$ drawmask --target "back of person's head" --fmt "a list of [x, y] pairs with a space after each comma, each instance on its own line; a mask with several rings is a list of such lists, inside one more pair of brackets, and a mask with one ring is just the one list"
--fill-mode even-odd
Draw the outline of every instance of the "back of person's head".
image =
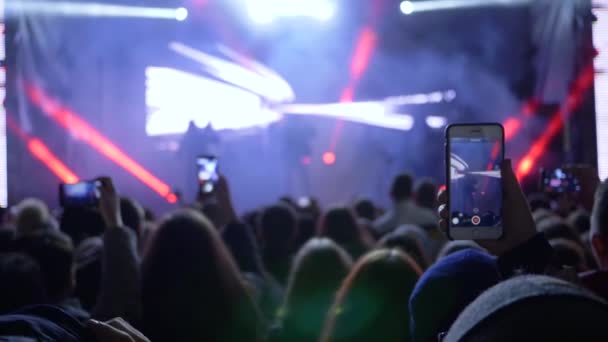
[[359, 199], [353, 204], [353, 209], [356, 214], [358, 218], [366, 219], [372, 221], [376, 219], [376, 208], [372, 201], [368, 199]]
[[364, 232], [359, 225], [350, 209], [343, 207], [334, 207], [326, 212], [320, 223], [318, 234], [320, 236], [329, 238], [347, 250], [355, 260], [365, 252], [369, 246], [369, 241], [364, 234]]
[[146, 335], [152, 340], [167, 341], [221, 341], [252, 340], [258, 333], [259, 313], [245, 287], [237, 267], [228, 251], [211, 222], [198, 212], [191, 210], [179, 210], [164, 219], [154, 234], [144, 257], [142, 268], [142, 288], [143, 322]]
[[608, 270], [608, 179], [599, 185], [595, 195], [595, 200], [592, 212], [591, 221], [591, 229], [590, 233], [592, 250], [598, 264], [601, 269]]
[[83, 308], [88, 311], [92, 311], [96, 304], [100, 292], [100, 288], [102, 269], [102, 263], [103, 241], [100, 237], [91, 237], [82, 241], [77, 247], [75, 251], [76, 281], [75, 295], [79, 300]]
[[46, 303], [47, 300], [42, 273], [39, 265], [35, 260], [28, 256], [18, 253], [7, 253], [0, 255], [0, 314], [5, 314], [29, 305]]
[[445, 257], [454, 253], [458, 252], [462, 250], [467, 250], [472, 249], [480, 252], [484, 252], [486, 250], [473, 241], [467, 240], [456, 240], [452, 241], [448, 241], [440, 250], [435, 260], [440, 260]]
[[510, 279], [495, 286], [482, 294], [466, 308], [451, 327], [444, 341], [526, 341], [535, 340], [558, 341], [608, 341], [608, 329], [604, 326], [608, 320], [608, 305], [584, 289], [568, 282], [544, 276], [524, 276]]
[[261, 260], [261, 256], [252, 230], [249, 226], [243, 223], [229, 223], [221, 233], [222, 238], [232, 255], [241, 272], [255, 273], [259, 276], [265, 276], [265, 271]]
[[424, 272], [410, 298], [411, 324], [412, 336], [414, 341], [437, 341], [438, 334], [446, 332], [464, 308], [485, 290], [497, 284], [500, 280], [499, 270], [495, 259], [487, 254], [473, 249], [466, 249], [451, 254], [439, 260]]
[[549, 197], [544, 193], [533, 193], [529, 195], [528, 196], [528, 200], [530, 207], [531, 211], [534, 212], [538, 210], [551, 210], [551, 201]]
[[259, 226], [261, 238], [265, 250], [290, 252], [297, 233], [297, 219], [294, 210], [290, 207], [283, 204], [271, 206], [263, 211], [259, 219]]
[[13, 247], [14, 241], [16, 237], [15, 230], [10, 228], [2, 227], [0, 227], [0, 254], [10, 252]]
[[553, 247], [553, 251], [554, 265], [571, 267], [580, 273], [588, 270], [584, 248], [580, 245], [568, 239], [559, 238], [549, 240], [550, 245]]
[[59, 303], [66, 299], [74, 288], [74, 249], [71, 241], [68, 236], [60, 232], [54, 231], [43, 231], [18, 238], [15, 243], [16, 250], [29, 256], [38, 262], [43, 276], [46, 291], [49, 301], [53, 303]]
[[75, 246], [79, 246], [80, 242], [87, 238], [102, 235], [105, 229], [105, 224], [100, 213], [96, 208], [82, 207], [71, 207], [69, 208], [65, 208], [60, 219], [60, 229], [71, 238]]
[[582, 242], [580, 241], [580, 237], [575, 228], [569, 224], [565, 220], [560, 217], [554, 216], [543, 220], [537, 224], [537, 230], [543, 233], [548, 240], [561, 238], [570, 240], [582, 246]]
[[294, 249], [298, 250], [312, 238], [316, 235], [316, 220], [312, 216], [308, 215], [299, 215], [297, 222], [297, 232], [294, 245]]
[[145, 213], [143, 207], [135, 200], [131, 198], [125, 197], [120, 197], [120, 207], [122, 219], [125, 226], [128, 227], [134, 231], [137, 238], [139, 239], [142, 235], [142, 231], [145, 218]]
[[550, 210], [541, 208], [532, 212], [532, 216], [534, 220], [534, 221], [538, 226], [538, 224], [546, 219], [557, 216], [557, 214], [556, 214]]
[[437, 187], [432, 179], [423, 179], [416, 183], [415, 194], [416, 202], [419, 206], [431, 209], [436, 209], [437, 195]]
[[405, 225], [400, 227], [386, 235], [378, 241], [377, 246], [381, 248], [397, 248], [411, 256], [421, 269], [426, 269], [430, 264], [428, 256], [427, 256], [423, 247], [423, 235], [426, 233], [416, 226]]
[[394, 180], [391, 189], [391, 197], [395, 202], [399, 202], [408, 199], [412, 197], [413, 177], [409, 174], [399, 174]]
[[325, 238], [313, 238], [302, 247], [296, 256], [290, 272], [284, 304], [279, 314], [285, 340], [296, 341], [313, 341], [318, 340], [324, 319], [333, 301], [334, 296], [352, 266], [352, 259], [345, 251], [330, 240]]
[[567, 221], [570, 225], [574, 227], [580, 235], [581, 234], [588, 233], [590, 229], [591, 225], [591, 216], [586, 210], [580, 209], [573, 212], [568, 216]]
[[409, 316], [409, 310], [407, 302], [422, 271], [416, 264], [411, 257], [397, 249], [372, 251], [360, 259], [355, 265], [348, 276], [342, 284], [326, 320], [322, 335], [321, 341], [327, 342], [332, 341], [410, 341]]
[[51, 218], [48, 208], [45, 203], [38, 199], [32, 198], [28, 198], [21, 201], [17, 206], [13, 207], [16, 214], [16, 225], [17, 235], [25, 235], [34, 232], [48, 229]]

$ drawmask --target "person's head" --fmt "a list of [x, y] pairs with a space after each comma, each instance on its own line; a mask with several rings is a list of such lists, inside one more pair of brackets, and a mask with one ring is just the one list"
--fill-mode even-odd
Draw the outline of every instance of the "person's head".
[[99, 237], [91, 237], [82, 241], [77, 247], [75, 251], [76, 277], [76, 283], [75, 294], [78, 299], [85, 310], [90, 311], [95, 307], [100, 291], [100, 287], [102, 271], [102, 262], [103, 240]]
[[588, 233], [590, 229], [591, 223], [591, 218], [589, 213], [585, 210], [580, 209], [573, 212], [568, 216], [567, 221], [570, 225], [574, 227], [580, 235], [581, 234]]
[[468, 249], [453, 253], [439, 260], [424, 272], [410, 298], [411, 324], [413, 341], [437, 341], [438, 334], [446, 332], [464, 308], [484, 291], [500, 281], [500, 276], [497, 264], [494, 258], [485, 253], [472, 249]]
[[259, 313], [244, 285], [237, 267], [225, 245], [209, 220], [194, 210], [179, 210], [164, 219], [153, 236], [142, 263], [142, 295], [144, 332], [152, 340], [168, 340], [183, 341], [187, 340], [206, 341], [250, 340], [259, 334]]
[[410, 257], [397, 249], [373, 251], [361, 258], [355, 265], [343, 283], [329, 312], [324, 326], [321, 341], [325, 342], [334, 341], [410, 341], [408, 300], [422, 271]]
[[266, 251], [281, 252], [290, 253], [297, 231], [297, 221], [295, 211], [290, 207], [283, 204], [278, 204], [265, 209], [260, 216], [259, 221], [259, 227], [260, 239]]
[[482, 294], [464, 310], [451, 327], [444, 341], [448, 342], [457, 341], [524, 341], [535, 340], [558, 341], [608, 341], [608, 329], [604, 326], [608, 319], [608, 305], [584, 289], [568, 282], [545, 276], [524, 276], [514, 278], [500, 283]]
[[302, 247], [296, 256], [290, 272], [284, 303], [279, 312], [279, 316], [285, 337], [297, 341], [311, 341], [318, 340], [325, 316], [341, 283], [347, 275], [352, 265], [352, 259], [345, 251], [330, 240], [325, 238], [313, 238]]
[[299, 215], [297, 222], [297, 234], [295, 240], [294, 249], [298, 250], [308, 241], [315, 236], [316, 230], [316, 221], [312, 216], [308, 215]]
[[570, 267], [577, 271], [578, 273], [583, 272], [588, 270], [584, 248], [580, 245], [570, 240], [561, 238], [548, 240], [553, 249], [554, 253], [553, 256], [554, 264], [561, 266], [565, 266]]
[[261, 260], [260, 253], [251, 228], [245, 224], [241, 223], [229, 223], [221, 233], [222, 238], [232, 255], [241, 272], [255, 273], [259, 276], [265, 276], [265, 270]]
[[530, 207], [531, 211], [534, 212], [538, 210], [551, 210], [550, 198], [544, 193], [533, 193], [528, 196], [528, 200]]
[[47, 298], [44, 286], [44, 282], [41, 270], [39, 264], [32, 258], [23, 254], [17, 253], [8, 253], [4, 254], [0, 254], [0, 314], [4, 314], [29, 305], [38, 304], [43, 304], [47, 302]]
[[352, 212], [347, 207], [334, 207], [326, 212], [319, 225], [318, 236], [327, 237], [343, 247], [356, 259], [363, 253], [368, 246], [368, 241], [365, 237], [363, 231], [357, 222]]
[[416, 185], [415, 190], [415, 194], [416, 202], [419, 206], [435, 210], [437, 207], [436, 203], [437, 201], [437, 187], [433, 180], [429, 179], [424, 179], [419, 181]]
[[368, 199], [358, 199], [354, 204], [353, 208], [358, 218], [362, 218], [371, 221], [375, 220], [376, 216], [376, 208], [372, 201]]
[[51, 216], [45, 203], [40, 200], [33, 198], [27, 198], [14, 207], [16, 215], [16, 227], [17, 235], [26, 235], [35, 232], [48, 229], [51, 220]]
[[378, 241], [377, 246], [381, 248], [397, 248], [411, 256], [421, 269], [426, 269], [430, 264], [429, 259], [423, 248], [424, 231], [416, 226], [406, 225], [400, 227], [388, 234]]
[[23, 253], [33, 258], [40, 266], [42, 273], [46, 291], [49, 301], [53, 303], [59, 303], [66, 299], [72, 292], [75, 286], [74, 270], [74, 248], [71, 241], [68, 236], [60, 232], [54, 231], [43, 231], [18, 238], [15, 242], [15, 247], [18, 252]]
[[599, 185], [595, 195], [595, 201], [592, 212], [590, 236], [592, 249], [595, 258], [599, 267], [603, 270], [608, 270], [608, 179]]
[[394, 180], [391, 189], [390, 195], [394, 202], [400, 202], [412, 198], [413, 177], [409, 174], [399, 174]]
[[71, 238], [75, 246], [77, 246], [85, 239], [103, 234], [105, 228], [105, 224], [100, 213], [96, 208], [82, 207], [72, 207], [64, 209], [60, 219], [60, 229]]
[[143, 208], [138, 202], [131, 198], [125, 197], [120, 197], [120, 206], [121, 214], [124, 225], [128, 227], [133, 230], [138, 240], [141, 236], [145, 219], [145, 213]]
[[453, 241], [449, 241], [442, 247], [438, 253], [436, 260], [438, 261], [447, 256], [462, 250], [470, 250], [468, 249], [475, 250], [480, 252], [484, 252], [486, 250], [473, 241], [467, 240], [455, 240]]
[[576, 229], [563, 219], [560, 217], [555, 216], [555, 217], [546, 218], [537, 224], [537, 230], [543, 233], [545, 237], [549, 240], [554, 239], [567, 239], [572, 241], [582, 246], [582, 241], [581, 243], [580, 237]]

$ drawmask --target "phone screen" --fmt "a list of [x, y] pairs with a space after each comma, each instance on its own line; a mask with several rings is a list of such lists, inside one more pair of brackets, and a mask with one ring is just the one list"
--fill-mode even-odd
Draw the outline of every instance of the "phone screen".
[[542, 175], [542, 181], [543, 191], [547, 193], [569, 193], [578, 192], [581, 190], [581, 186], [579, 180], [574, 176], [561, 169], [556, 169], [550, 172], [543, 170]]
[[97, 204], [100, 196], [99, 189], [99, 181], [87, 181], [71, 184], [61, 184], [60, 193], [60, 201], [63, 207], [84, 206], [93, 206]]
[[502, 223], [501, 211], [502, 205], [502, 187], [500, 167], [503, 159], [503, 143], [501, 138], [475, 137], [450, 137], [450, 187], [449, 191], [450, 219], [450, 226], [454, 228], [501, 227]]
[[203, 193], [209, 193], [213, 192], [216, 183], [218, 179], [217, 166], [217, 159], [214, 157], [198, 157], [197, 160], [197, 172], [200, 191]]

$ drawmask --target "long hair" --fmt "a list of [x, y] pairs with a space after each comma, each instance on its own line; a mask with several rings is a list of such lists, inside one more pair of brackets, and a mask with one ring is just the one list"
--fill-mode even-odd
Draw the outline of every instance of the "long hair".
[[355, 260], [366, 252], [371, 246], [370, 239], [356, 221], [355, 217], [351, 210], [345, 207], [336, 207], [329, 210], [322, 219], [318, 231], [318, 235], [329, 238], [348, 251]]
[[203, 215], [191, 210], [180, 210], [167, 217], [161, 224], [153, 237], [144, 259], [142, 269], [142, 292], [144, 331], [153, 341], [230, 341], [257, 340], [261, 334], [261, 315], [248, 293], [232, 258], [212, 225]]
[[296, 256], [289, 277], [284, 303], [279, 312], [278, 317], [282, 328], [281, 335], [285, 341], [317, 341], [320, 336], [323, 321], [343, 280], [347, 275], [352, 265], [352, 259], [345, 251], [330, 240], [325, 238], [313, 238], [303, 246]]
[[413, 259], [406, 254], [396, 249], [384, 249], [371, 252], [360, 259], [356, 264], [342, 285], [328, 314], [321, 338], [321, 342], [338, 341], [368, 341], [401, 342], [410, 340], [409, 317], [408, 301], [416, 283], [422, 272]]

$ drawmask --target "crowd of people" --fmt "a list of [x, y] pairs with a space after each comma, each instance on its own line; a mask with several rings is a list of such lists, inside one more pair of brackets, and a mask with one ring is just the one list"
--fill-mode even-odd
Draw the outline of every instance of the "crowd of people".
[[578, 168], [584, 190], [556, 198], [541, 193], [525, 196], [507, 159], [501, 169], [503, 184], [503, 238], [490, 241], [449, 241], [446, 237], [447, 195], [428, 179], [417, 180], [405, 173], [396, 177], [389, 192], [394, 205], [385, 211], [366, 199], [322, 209], [315, 200], [297, 201], [287, 197], [258, 210], [236, 215], [230, 193], [247, 189], [230, 189], [227, 180], [221, 176], [212, 194], [200, 195], [196, 203], [159, 218], [114, 187], [111, 178], [99, 178], [99, 205], [94, 207], [67, 207], [54, 212], [38, 199], [27, 199], [6, 211], [0, 231], [0, 341], [267, 341], [271, 342], [302, 341], [427, 341], [608, 340], [608, 186], [608, 181], [601, 183], [590, 168]]

